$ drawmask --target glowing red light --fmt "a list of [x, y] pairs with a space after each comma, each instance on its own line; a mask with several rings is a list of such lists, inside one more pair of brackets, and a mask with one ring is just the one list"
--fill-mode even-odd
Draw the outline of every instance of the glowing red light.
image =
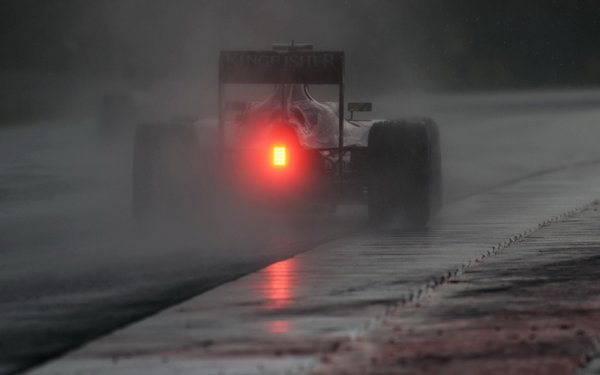
[[284, 167], [286, 166], [288, 161], [287, 158], [287, 150], [285, 146], [277, 145], [278, 146], [273, 146], [272, 151], [272, 165], [275, 167]]

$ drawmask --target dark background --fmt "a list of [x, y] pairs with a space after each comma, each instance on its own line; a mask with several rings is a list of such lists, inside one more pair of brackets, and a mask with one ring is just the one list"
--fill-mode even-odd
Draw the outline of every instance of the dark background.
[[348, 55], [348, 79], [360, 86], [403, 86], [442, 89], [483, 89], [592, 86], [600, 84], [600, 0], [407, 0], [403, 1], [301, 0], [214, 1], [120, 0], [89, 1], [77, 0], [5, 0], [0, 3], [0, 67], [1, 71], [26, 70], [120, 77], [134, 84], [142, 84], [171, 76], [192, 76], [198, 79], [214, 79], [217, 51], [226, 48], [259, 49], [270, 48], [271, 42], [314, 42], [319, 48], [344, 49]]

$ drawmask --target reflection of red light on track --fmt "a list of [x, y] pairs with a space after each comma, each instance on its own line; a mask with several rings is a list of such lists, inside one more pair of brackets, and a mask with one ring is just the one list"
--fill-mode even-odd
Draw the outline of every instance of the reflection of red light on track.
[[268, 282], [267, 289], [267, 296], [270, 301], [269, 306], [272, 308], [279, 308], [288, 304], [291, 296], [291, 281], [292, 279], [290, 274], [292, 266], [292, 259], [289, 260], [278, 262], [270, 266], [266, 269]]
[[[292, 258], [287, 260], [275, 263], [265, 269], [263, 274], [264, 278], [261, 283], [260, 288], [263, 292], [264, 297], [267, 301], [266, 306], [267, 309], [280, 309], [285, 307], [291, 303], [294, 293], [293, 289], [297, 287], [295, 280], [295, 272], [296, 259]], [[274, 320], [267, 322], [266, 329], [272, 333], [284, 333], [289, 332], [291, 323], [287, 320]]]
[[277, 321], [273, 321], [269, 322], [268, 328], [270, 332], [275, 333], [285, 333], [289, 331], [289, 328], [290, 322], [286, 320], [275, 320]]

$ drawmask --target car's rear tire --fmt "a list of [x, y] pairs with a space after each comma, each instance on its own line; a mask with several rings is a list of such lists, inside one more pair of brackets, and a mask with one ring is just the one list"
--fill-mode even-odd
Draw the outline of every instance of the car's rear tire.
[[132, 186], [132, 204], [134, 219], [139, 223], [144, 224], [152, 215], [163, 214], [179, 216], [194, 206], [201, 171], [199, 164], [202, 157], [195, 128], [191, 123], [149, 123], [139, 125], [135, 130], [133, 161]]
[[388, 121], [375, 123], [369, 132], [368, 149], [368, 187], [369, 191], [368, 198], [369, 220], [373, 225], [378, 226], [396, 218], [402, 219], [405, 223], [414, 228], [422, 228], [426, 226], [431, 216], [441, 208], [441, 163], [439, 134], [436, 124], [430, 119], [416, 120]]

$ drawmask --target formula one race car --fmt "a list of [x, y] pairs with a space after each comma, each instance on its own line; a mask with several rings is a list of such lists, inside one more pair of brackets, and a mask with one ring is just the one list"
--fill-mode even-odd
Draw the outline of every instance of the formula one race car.
[[[413, 227], [423, 227], [441, 206], [441, 168], [439, 136], [436, 124], [430, 119], [394, 120], [347, 120], [344, 115], [344, 53], [336, 51], [313, 51], [311, 45], [275, 45], [271, 51], [221, 51], [219, 66], [219, 120], [180, 120], [166, 124], [141, 124], [136, 130], [134, 150], [133, 191], [134, 216], [141, 221], [166, 211], [208, 212], [218, 209], [219, 200], [290, 212], [307, 211], [332, 211], [340, 202], [367, 201], [370, 222], [377, 225], [398, 217]], [[231, 88], [270, 84], [270, 90], [262, 100], [246, 102], [225, 100]], [[319, 102], [310, 94], [308, 85], [328, 85], [336, 88], [338, 102]], [[348, 103], [348, 112], [371, 111], [371, 103]]]

